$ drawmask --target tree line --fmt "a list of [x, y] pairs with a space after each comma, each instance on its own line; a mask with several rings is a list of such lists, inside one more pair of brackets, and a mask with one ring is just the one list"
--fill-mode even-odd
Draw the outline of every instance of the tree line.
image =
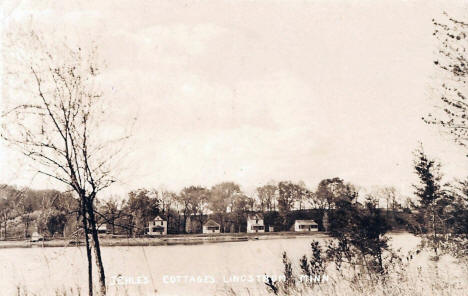
[[[307, 187], [304, 182], [281, 181], [277, 183], [271, 182], [265, 185], [257, 187], [253, 194], [247, 194], [241, 190], [240, 185], [233, 182], [223, 182], [208, 188], [201, 186], [188, 186], [177, 192], [144, 188], [132, 190], [125, 197], [113, 195], [109, 198], [96, 201], [95, 210], [97, 225], [106, 225], [108, 234], [134, 237], [146, 234], [146, 226], [157, 216], [161, 216], [167, 221], [169, 234], [195, 233], [201, 232], [202, 226], [209, 217], [220, 223], [222, 232], [245, 232], [247, 215], [251, 213], [262, 213], [265, 218], [265, 225], [274, 226], [276, 231], [289, 231], [295, 219], [316, 219], [322, 228], [322, 219], [324, 211], [336, 209], [336, 205], [343, 197], [358, 194], [358, 188], [340, 178], [329, 178], [321, 181], [314, 190]], [[50, 237], [68, 237], [83, 227], [79, 222], [81, 217], [79, 198], [71, 192], [60, 192], [56, 190], [36, 190], [29, 188], [19, 188], [3, 184], [0, 190], [0, 226], [2, 238], [27, 238], [32, 232], [37, 231]], [[410, 205], [394, 187], [381, 187], [365, 194], [375, 202], [377, 207], [386, 207], [387, 216], [392, 218], [394, 227], [401, 226], [398, 213], [404, 210], [408, 211]]]

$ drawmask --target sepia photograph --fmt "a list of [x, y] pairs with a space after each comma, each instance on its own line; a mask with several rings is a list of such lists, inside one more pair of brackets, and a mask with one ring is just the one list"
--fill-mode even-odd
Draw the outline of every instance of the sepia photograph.
[[362, 296], [468, 296], [468, 1], [464, 0], [112, 0], [2, 0], [0, 10], [0, 296]]

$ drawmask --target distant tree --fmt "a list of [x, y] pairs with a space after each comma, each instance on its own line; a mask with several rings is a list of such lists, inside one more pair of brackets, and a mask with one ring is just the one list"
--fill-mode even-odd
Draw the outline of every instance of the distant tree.
[[390, 210], [395, 211], [397, 207], [397, 190], [393, 187], [385, 187], [383, 188], [382, 189], [382, 194], [384, 198], [386, 206], [387, 213], [387, 217], [388, 215]]
[[278, 183], [278, 209], [280, 214], [284, 217], [291, 211], [297, 198], [297, 193], [296, 195], [297, 188], [295, 188], [298, 186], [289, 181], [282, 181]]
[[63, 233], [67, 219], [65, 214], [59, 211], [54, 210], [50, 213], [47, 218], [46, 225], [47, 229], [51, 236], [53, 236], [57, 233], [63, 236]]
[[317, 201], [317, 203], [321, 209], [332, 209], [334, 206], [336, 201], [343, 197], [343, 195], [347, 194], [348, 189], [346, 185], [342, 179], [338, 178], [333, 178], [331, 179], [325, 179], [320, 182], [314, 196]]
[[256, 200], [255, 198], [250, 196], [246, 196], [245, 198], [246, 202], [246, 210], [252, 212], [256, 209]]
[[0, 205], [0, 224], [3, 224], [3, 229], [4, 239], [6, 240], [8, 236], [8, 228], [9, 220], [20, 215], [19, 207], [18, 206], [24, 196], [25, 189], [21, 189], [19, 190], [15, 187], [6, 185], [2, 185], [0, 189], [1, 189]]
[[207, 191], [205, 188], [198, 186], [191, 186], [189, 187], [185, 187], [176, 198], [176, 199], [181, 207], [183, 216], [183, 222], [184, 232], [187, 232], [187, 219], [191, 214], [198, 215], [200, 223], [203, 224], [203, 215], [207, 206], [208, 198], [209, 196]]
[[310, 198], [310, 192], [307, 188], [305, 183], [303, 181], [299, 181], [296, 187], [296, 192], [295, 190], [296, 196], [296, 200], [299, 205], [299, 210], [302, 210], [304, 206], [305, 203], [309, 202]]
[[20, 195], [20, 199], [17, 208], [21, 217], [21, 219], [24, 225], [24, 238], [28, 238], [28, 232], [29, 226], [31, 222], [31, 214], [34, 210], [33, 205], [33, 201], [31, 197], [31, 191], [27, 192], [24, 192], [24, 193]]
[[393, 212], [400, 208], [401, 206], [398, 201], [400, 197], [400, 196], [396, 188], [391, 186], [385, 186], [383, 187], [377, 187], [367, 196], [371, 199], [377, 202], [376, 206], [378, 207], [379, 205], [383, 203], [383, 207], [387, 208], [386, 209], [387, 215], [388, 216], [391, 210]]
[[159, 201], [155, 195], [154, 197], [154, 192], [144, 188], [129, 192], [129, 198], [125, 205], [124, 211], [132, 216], [132, 221], [130, 227], [134, 229], [133, 232], [133, 236], [145, 234], [145, 230], [148, 223], [152, 218], [156, 217], [159, 213]]
[[115, 235], [115, 230], [116, 222], [121, 218], [123, 214], [122, 205], [118, 202], [116, 198], [111, 197], [110, 199], [104, 202], [100, 209], [103, 216], [104, 220], [111, 228], [111, 233]]
[[3, 239], [6, 240], [8, 236], [8, 223], [13, 213], [13, 209], [12, 202], [9, 200], [5, 198], [0, 198], [0, 226], [2, 230], [3, 234]]
[[262, 212], [275, 210], [274, 209], [275, 197], [278, 189], [276, 185], [274, 185], [269, 184], [257, 188], [257, 194], [259, 201], [259, 205], [260, 209]]
[[159, 196], [161, 212], [165, 217], [167, 219], [168, 231], [174, 231], [174, 229], [179, 229], [178, 225], [175, 225], [178, 217], [177, 212], [173, 210], [173, 208], [177, 201], [177, 195], [175, 192], [169, 191], [163, 188], [162, 187], [159, 191]]
[[169, 210], [176, 200], [176, 193], [163, 189], [159, 191], [159, 197], [161, 208], [162, 213], [166, 215], [169, 213]]
[[202, 227], [204, 222], [204, 218], [203, 218], [207, 211], [209, 198], [210, 198], [210, 194], [209, 190], [203, 187], [199, 186], [192, 188], [192, 198], [190, 202], [191, 204], [192, 213], [196, 216], [198, 216], [198, 220], [200, 225], [200, 229], [198, 230], [202, 231]]
[[221, 227], [225, 233], [226, 232], [225, 225], [226, 214], [232, 211], [233, 205], [235, 198], [241, 194], [240, 186], [232, 182], [225, 182], [212, 186], [211, 191], [209, 205], [210, 209], [214, 212], [220, 214], [221, 218]]
[[232, 208], [232, 211], [235, 217], [235, 223], [237, 227], [237, 232], [241, 232], [242, 226], [245, 222], [245, 219], [247, 215], [247, 213], [252, 212], [254, 207], [255, 199], [248, 196], [244, 194], [241, 194], [235, 197]]

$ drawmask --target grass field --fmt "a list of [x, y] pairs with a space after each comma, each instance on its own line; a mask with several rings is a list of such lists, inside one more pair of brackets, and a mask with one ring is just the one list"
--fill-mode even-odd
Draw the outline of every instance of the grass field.
[[[284, 272], [280, 254], [286, 250], [296, 272], [299, 268], [297, 259], [311, 251], [309, 245], [313, 238], [325, 243], [326, 238], [322, 236], [298, 236], [291, 239], [263, 236], [264, 239], [192, 245], [136, 246], [103, 247], [103, 257], [106, 270], [109, 295], [160, 295], [164, 296], [189, 295], [269, 295], [265, 284], [257, 278], [266, 275], [279, 277]], [[59, 248], [7, 248], [0, 251], [0, 289], [3, 295], [86, 295], [86, 257], [83, 247]], [[368, 281], [358, 282], [351, 282], [339, 277], [332, 268], [327, 271], [328, 281], [312, 287], [302, 287], [285, 295], [344, 295], [348, 296], [361, 295], [467, 295], [468, 287], [468, 275], [467, 266], [459, 263], [451, 256], [441, 256], [438, 261], [431, 260], [431, 254], [422, 252], [412, 259], [403, 279], [392, 275], [386, 283], [380, 282], [371, 285]], [[391, 243], [394, 248], [401, 248], [403, 254], [416, 246], [419, 239], [409, 234], [391, 234]], [[183, 278], [183, 276], [196, 277], [201, 276], [212, 277], [213, 281], [195, 282]], [[253, 277], [253, 281], [241, 278], [243, 275]], [[177, 276], [182, 278], [178, 281], [170, 281]], [[120, 276], [121, 281], [116, 280]]]

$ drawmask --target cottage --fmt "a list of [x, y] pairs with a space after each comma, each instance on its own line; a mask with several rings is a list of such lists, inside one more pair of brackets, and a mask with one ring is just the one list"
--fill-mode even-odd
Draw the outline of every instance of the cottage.
[[98, 231], [99, 234], [107, 234], [107, 225], [105, 224], [103, 224], [99, 226], [97, 231]]
[[31, 237], [30, 241], [33, 242], [43, 241], [44, 239], [44, 237], [37, 232], [33, 232], [31, 236]]
[[248, 215], [247, 220], [247, 233], [256, 233], [260, 232], [261, 233], [265, 232], [265, 228], [264, 223], [263, 216], [259, 214], [255, 214], [251, 215]]
[[154, 220], [149, 222], [148, 225], [147, 235], [156, 235], [158, 236], [163, 235], [167, 235], [167, 221], [163, 220], [160, 216], [157, 216]]
[[203, 233], [220, 233], [220, 224], [219, 224], [211, 219], [209, 219], [203, 226]]
[[318, 224], [313, 220], [296, 220], [294, 226], [294, 231], [299, 232], [318, 231]]

